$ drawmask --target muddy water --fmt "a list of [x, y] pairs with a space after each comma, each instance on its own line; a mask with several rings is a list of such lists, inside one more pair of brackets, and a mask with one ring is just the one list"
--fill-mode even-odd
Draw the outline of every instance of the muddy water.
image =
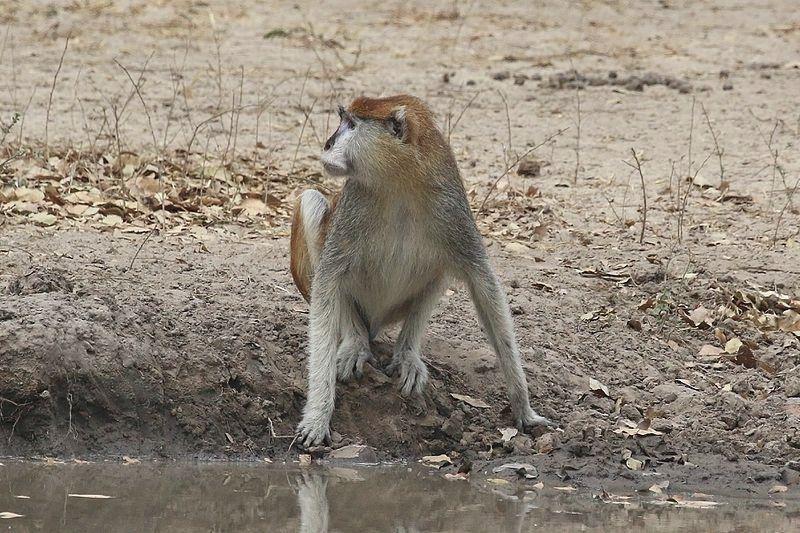
[[290, 467], [247, 464], [171, 464], [167, 465], [73, 464], [48, 465], [4, 461], [0, 469], [0, 513], [15, 513], [22, 517], [0, 519], [0, 529], [13, 531], [78, 532], [257, 532], [276, 531], [340, 532], [385, 531], [401, 532], [578, 531], [787, 531], [796, 531], [800, 523], [798, 502], [756, 501], [737, 501], [706, 497], [719, 504], [709, 509], [696, 509], [655, 503], [647, 496], [608, 504], [586, 494], [561, 494], [547, 490], [504, 493], [496, 489], [480, 489], [465, 481], [449, 481], [424, 469], [400, 467], [346, 468], [341, 467], [301, 469]]

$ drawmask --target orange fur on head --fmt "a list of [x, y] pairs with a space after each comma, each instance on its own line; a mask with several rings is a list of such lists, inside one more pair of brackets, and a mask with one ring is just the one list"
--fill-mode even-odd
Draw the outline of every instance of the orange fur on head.
[[405, 111], [408, 131], [406, 141], [410, 144], [418, 146], [425, 143], [425, 138], [429, 132], [435, 132], [436, 128], [432, 113], [426, 104], [418, 98], [408, 95], [397, 95], [389, 97], [380, 98], [358, 97], [351, 104], [348, 111], [357, 117], [375, 120], [387, 120], [403, 107]]

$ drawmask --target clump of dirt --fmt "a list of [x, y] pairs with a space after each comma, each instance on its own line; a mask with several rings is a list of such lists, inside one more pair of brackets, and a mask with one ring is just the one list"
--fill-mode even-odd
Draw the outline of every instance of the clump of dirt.
[[38, 268], [34, 267], [31, 271], [11, 281], [8, 285], [6, 292], [12, 295], [25, 295], [54, 292], [58, 291], [65, 292], [71, 292], [73, 289], [73, 285], [65, 275], [65, 273], [57, 269]]
[[584, 89], [588, 87], [609, 86], [618, 86], [633, 91], [643, 91], [645, 87], [650, 86], [661, 85], [684, 94], [691, 93], [693, 89], [691, 83], [687, 80], [651, 72], [621, 76], [615, 71], [611, 71], [605, 76], [600, 76], [581, 73], [574, 69], [551, 75], [547, 80], [543, 82], [542, 86], [553, 89]]

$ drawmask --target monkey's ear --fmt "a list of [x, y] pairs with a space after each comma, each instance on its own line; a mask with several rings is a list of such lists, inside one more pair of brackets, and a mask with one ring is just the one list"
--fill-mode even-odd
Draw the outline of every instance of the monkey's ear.
[[338, 104], [338, 115], [341, 121], [342, 118], [343, 119], [346, 114], [346, 111], [344, 107], [340, 104], [339, 106]]
[[392, 135], [401, 140], [406, 141], [408, 130], [406, 116], [406, 109], [404, 106], [400, 106], [392, 112], [387, 121], [387, 125]]

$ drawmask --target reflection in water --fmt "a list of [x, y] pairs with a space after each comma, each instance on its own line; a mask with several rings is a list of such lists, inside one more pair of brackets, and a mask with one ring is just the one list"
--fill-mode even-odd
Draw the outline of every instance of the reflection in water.
[[[89, 464], [50, 465], [7, 462], [0, 469], [0, 512], [18, 513], [26, 516], [2, 521], [11, 531], [80, 532], [264, 532], [268, 531], [337, 532], [424, 532], [509, 531], [707, 531], [712, 523], [714, 531], [792, 531], [800, 517], [797, 502], [789, 501], [784, 508], [774, 507], [772, 502], [729, 502], [709, 510], [678, 508], [634, 501], [630, 506], [602, 503], [585, 496], [524, 492], [509, 496], [490, 491], [480, 491], [463, 481], [447, 481], [429, 471], [399, 467], [301, 469], [259, 464], [162, 464], [151, 465]], [[112, 495], [113, 499], [83, 499], [68, 494]]]

